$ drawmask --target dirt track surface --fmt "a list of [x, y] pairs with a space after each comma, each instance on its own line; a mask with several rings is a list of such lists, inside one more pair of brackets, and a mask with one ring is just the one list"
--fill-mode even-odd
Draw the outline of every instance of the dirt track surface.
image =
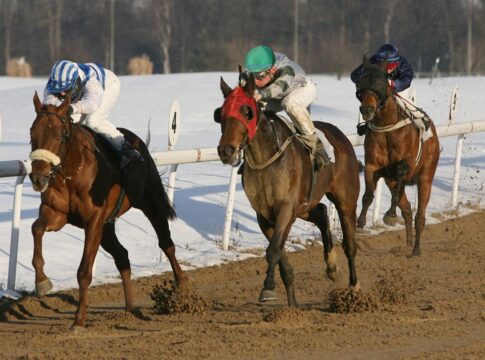
[[327, 359], [485, 359], [485, 211], [426, 227], [422, 244], [422, 256], [409, 259], [403, 231], [390, 232], [376, 236], [358, 236], [357, 272], [364, 292], [352, 309], [364, 312], [334, 313], [346, 298], [334, 299], [347, 284], [347, 265], [342, 249], [338, 248], [342, 279], [334, 283], [326, 278], [322, 258], [322, 247], [317, 243], [302, 252], [290, 254], [290, 261], [294, 267], [299, 308], [294, 310], [287, 309], [284, 288], [279, 278], [277, 288], [279, 300], [261, 305], [257, 300], [265, 272], [265, 260], [261, 258], [188, 272], [193, 288], [209, 307], [198, 313], [155, 314], [150, 296], [153, 288], [172, 275], [143, 278], [134, 282], [136, 314], [124, 313], [121, 284], [99, 286], [90, 290], [90, 309], [86, 331], [75, 333], [70, 330], [74, 315], [77, 291], [64, 291], [40, 298], [26, 297], [16, 303], [0, 301], [0, 316], [1, 358], [47, 359], [115, 359], [122, 358], [163, 359]]

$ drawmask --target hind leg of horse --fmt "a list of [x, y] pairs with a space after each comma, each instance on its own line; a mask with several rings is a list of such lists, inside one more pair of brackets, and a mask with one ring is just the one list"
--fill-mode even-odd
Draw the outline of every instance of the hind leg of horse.
[[43, 296], [52, 288], [52, 284], [48, 277], [44, 274], [44, 261], [42, 253], [42, 242], [43, 236], [46, 231], [57, 231], [65, 225], [67, 221], [65, 214], [56, 211], [45, 205], [41, 205], [39, 218], [32, 224], [32, 231], [34, 242], [34, 247], [32, 263], [35, 270], [35, 284], [36, 292], [39, 296]]
[[[264, 283], [263, 289], [261, 293], [260, 300], [264, 301], [263, 297], [267, 294], [271, 294], [275, 288], [274, 272], [276, 264], [280, 263], [282, 256], [282, 251], [287, 237], [292, 225], [295, 220], [295, 216], [292, 207], [287, 205], [279, 209], [276, 218], [276, 224], [272, 235], [269, 240], [269, 244], [266, 251], [266, 259], [268, 264], [266, 276]], [[291, 293], [293, 293], [292, 276], [287, 278], [289, 285], [285, 284], [286, 288], [291, 287]], [[296, 301], [294, 302], [289, 300], [288, 306], [296, 306]]]
[[356, 219], [356, 204], [358, 196], [358, 192], [353, 198], [346, 197], [342, 194], [335, 196], [329, 196], [330, 200], [335, 204], [340, 220], [343, 236], [343, 240], [342, 245], [348, 261], [349, 275], [349, 284], [351, 288], [358, 290], [360, 287], [356, 274], [355, 259], [357, 248], [355, 241]]
[[119, 241], [115, 232], [115, 223], [106, 223], [103, 228], [101, 243], [102, 248], [106, 251], [113, 257], [116, 266], [121, 275], [124, 291], [126, 311], [131, 311], [133, 307], [133, 301], [131, 281], [131, 268], [127, 250], [122, 245]]
[[362, 198], [362, 208], [357, 221], [357, 227], [361, 229], [365, 228], [366, 222], [366, 218], [368, 210], [374, 199], [374, 194], [377, 182], [379, 178], [375, 178], [374, 174], [377, 170], [377, 166], [373, 164], [366, 164], [365, 169], [365, 191]]
[[414, 247], [412, 252], [412, 256], [419, 256], [421, 253], [420, 247], [420, 243], [421, 235], [424, 229], [425, 225], [425, 214], [428, 203], [431, 195], [432, 179], [433, 176], [431, 176], [431, 180], [426, 176], [422, 174], [418, 181], [418, 204], [417, 211], [415, 217], [415, 229], [416, 233]]
[[311, 222], [316, 225], [319, 229], [321, 233], [324, 250], [324, 259], [327, 265], [327, 275], [332, 281], [336, 280], [338, 272], [337, 261], [337, 255], [335, 250], [333, 246], [333, 243], [330, 231], [330, 226], [328, 217], [327, 208], [323, 203], [319, 203], [316, 207], [309, 212], [309, 216], [307, 220]]
[[88, 288], [92, 280], [92, 271], [95, 259], [101, 240], [103, 230], [103, 220], [99, 215], [91, 220], [91, 222], [85, 227], [85, 241], [82, 259], [77, 274], [77, 278], [79, 286], [79, 303], [73, 326], [74, 331], [78, 327], [82, 327], [85, 325], [86, 315], [88, 304]]
[[175, 246], [172, 240], [169, 226], [168, 219], [163, 216], [163, 211], [158, 208], [157, 204], [153, 203], [152, 204], [141, 209], [152, 225], [157, 235], [159, 242], [159, 246], [168, 258], [177, 284], [182, 285], [187, 282], [187, 278], [180, 266], [175, 256]]

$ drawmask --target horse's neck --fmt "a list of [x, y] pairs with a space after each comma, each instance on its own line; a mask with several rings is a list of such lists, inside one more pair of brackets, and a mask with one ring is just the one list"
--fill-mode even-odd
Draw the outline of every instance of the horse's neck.
[[262, 163], [272, 157], [278, 148], [276, 141], [280, 141], [280, 146], [286, 138], [284, 134], [284, 129], [280, 125], [275, 122], [272, 126], [271, 120], [262, 112], [258, 125], [258, 128], [255, 136], [249, 145], [248, 149], [255, 162]]

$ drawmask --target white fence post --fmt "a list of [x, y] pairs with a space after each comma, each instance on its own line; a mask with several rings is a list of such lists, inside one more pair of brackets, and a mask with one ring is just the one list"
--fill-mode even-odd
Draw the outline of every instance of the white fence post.
[[13, 210], [13, 215], [11, 231], [10, 255], [9, 260], [9, 267], [7, 289], [10, 290], [15, 290], [16, 276], [16, 270], [18, 254], [19, 234], [21, 214], [21, 209], [22, 193], [23, 183], [25, 175], [21, 176], [18, 176], [16, 181], [15, 188]]
[[[171, 105], [169, 117], [168, 128], [168, 150], [172, 151], [178, 138], [181, 121], [180, 106], [177, 100], [174, 100]], [[167, 194], [168, 198], [172, 205], [173, 205], [176, 175], [178, 164], [172, 164], [169, 171], [168, 184]]]
[[375, 191], [375, 195], [373, 211], [373, 218], [372, 222], [374, 227], [377, 225], [379, 216], [381, 199], [382, 193], [382, 187], [384, 182], [384, 178], [380, 178], [377, 183]]
[[238, 167], [234, 166], [231, 170], [231, 175], [228, 195], [227, 200], [227, 205], [225, 219], [223, 237], [222, 241], [223, 245], [223, 250], [227, 251], [229, 247], [230, 231], [231, 231], [232, 217], [234, 205], [235, 192], [236, 188], [237, 176]]

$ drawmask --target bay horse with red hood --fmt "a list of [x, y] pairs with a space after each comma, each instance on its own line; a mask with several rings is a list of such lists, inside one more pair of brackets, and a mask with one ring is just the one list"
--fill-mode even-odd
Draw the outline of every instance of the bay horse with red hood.
[[326, 206], [319, 202], [325, 194], [334, 203], [340, 218], [343, 235], [343, 248], [347, 257], [349, 272], [349, 283], [352, 288], [359, 288], [355, 265], [356, 245], [354, 241], [356, 221], [356, 209], [359, 192], [359, 166], [353, 147], [345, 135], [330, 123], [314, 122], [316, 128], [323, 132], [333, 147], [335, 154], [335, 164], [322, 168], [313, 175], [313, 164], [308, 151], [284, 122], [276, 114], [263, 112], [253, 98], [256, 89], [253, 75], [244, 73], [240, 71], [240, 85], [232, 90], [221, 77], [220, 87], [225, 98], [223, 106], [214, 112], [215, 121], [221, 124], [222, 135], [218, 147], [218, 155], [224, 164], [238, 164], [243, 149], [245, 162], [242, 178], [244, 190], [252, 207], [256, 212], [257, 220], [261, 230], [269, 242], [266, 252], [267, 268], [266, 275], [259, 299], [262, 302], [276, 298], [274, 273], [277, 263], [286, 290], [289, 307], [297, 306], [294, 288], [294, 275], [285, 250], [285, 242], [295, 219], [300, 218], [316, 225], [321, 232], [328, 277], [335, 281], [337, 274], [336, 252], [332, 240]]
[[79, 302], [73, 327], [77, 329], [85, 325], [88, 302], [88, 288], [92, 280], [92, 269], [99, 246], [112, 255], [116, 266], [120, 273], [124, 289], [126, 310], [131, 311], [133, 306], [131, 285], [130, 281], [131, 269], [127, 251], [120, 243], [115, 232], [114, 220], [133, 207], [140, 209], [148, 219], [154, 228], [158, 238], [160, 247], [169, 259], [177, 284], [185, 283], [186, 278], [175, 256], [175, 247], [171, 238], [168, 220], [175, 217], [175, 213], [167, 197], [155, 164], [142, 140], [131, 132], [125, 129], [120, 130], [133, 147], [137, 149], [145, 160], [128, 165], [122, 175], [119, 169], [119, 161], [106, 142], [85, 127], [72, 123], [67, 113], [70, 102], [70, 95], [59, 107], [52, 105], [43, 105], [35, 92], [34, 104], [37, 115], [30, 130], [32, 170], [30, 177], [34, 190], [41, 192], [41, 202], [38, 219], [31, 225], [34, 241], [33, 265], [35, 270], [35, 278], [36, 290], [39, 295], [44, 295], [52, 288], [52, 284], [44, 272], [44, 260], [42, 254], [42, 239], [45, 231], [58, 231], [67, 223], [85, 229], [84, 248], [80, 265], [77, 272], [77, 278], [79, 285]]
[[405, 222], [407, 245], [413, 246], [412, 211], [411, 206], [406, 196], [405, 185], [417, 185], [418, 195], [417, 212], [415, 216], [415, 238], [412, 256], [420, 255], [420, 244], [421, 236], [425, 226], [425, 213], [430, 198], [433, 180], [440, 155], [439, 142], [434, 124], [431, 120], [429, 130], [425, 130], [422, 125], [418, 126], [417, 121], [404, 112], [397, 103], [387, 79], [386, 64], [378, 65], [369, 64], [368, 58], [364, 56], [364, 72], [356, 83], [358, 97], [361, 103], [360, 111], [367, 124], [367, 131], [364, 142], [365, 156], [365, 192], [362, 198], [362, 209], [358, 219], [357, 227], [362, 228], [366, 225], [366, 214], [373, 200], [377, 182], [382, 176], [391, 192], [391, 204], [383, 219], [385, 224], [394, 225], [396, 221], [396, 205], [400, 208]]

